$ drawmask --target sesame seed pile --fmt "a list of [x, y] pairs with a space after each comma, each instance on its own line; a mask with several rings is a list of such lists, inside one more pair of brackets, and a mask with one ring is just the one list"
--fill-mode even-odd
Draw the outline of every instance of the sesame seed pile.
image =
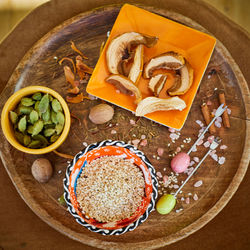
[[77, 189], [76, 187], [77, 200], [82, 210], [82, 213], [89, 217], [93, 218], [100, 222], [112, 222], [121, 220], [130, 217], [136, 210], [140, 204], [144, 195], [145, 183], [142, 171], [129, 160], [114, 156], [106, 156], [95, 159], [83, 168], [82, 172], [77, 181]]

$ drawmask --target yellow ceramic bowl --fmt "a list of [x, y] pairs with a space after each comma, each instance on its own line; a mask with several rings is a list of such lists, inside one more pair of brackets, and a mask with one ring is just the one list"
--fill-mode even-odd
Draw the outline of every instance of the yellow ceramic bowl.
[[[55, 91], [49, 88], [42, 86], [29, 86], [22, 89], [16, 92], [8, 99], [3, 108], [1, 116], [1, 124], [3, 132], [6, 138], [12, 146], [21, 151], [26, 153], [33, 154], [44, 154], [52, 151], [59, 147], [63, 143], [67, 136], [69, 132], [70, 126], [70, 113], [67, 105], [63, 98]], [[60, 102], [64, 112], [65, 118], [65, 123], [64, 128], [60, 136], [54, 143], [47, 147], [39, 149], [33, 149], [25, 147], [18, 142], [14, 135], [13, 126], [9, 118], [9, 112], [15, 109], [16, 105], [20, 102], [21, 98], [35, 93], [37, 92], [48, 93], [54, 97]]]

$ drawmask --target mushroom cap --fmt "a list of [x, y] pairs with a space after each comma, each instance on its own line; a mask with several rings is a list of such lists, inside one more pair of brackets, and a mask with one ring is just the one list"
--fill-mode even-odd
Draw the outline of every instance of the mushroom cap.
[[177, 76], [175, 83], [168, 91], [169, 95], [173, 96], [174, 95], [182, 95], [186, 93], [190, 88], [193, 82], [193, 72], [194, 72], [191, 66], [187, 61], [186, 63], [180, 70], [180, 77]]
[[123, 57], [125, 53], [125, 51], [127, 48], [129, 53], [130, 53], [130, 49], [132, 45], [141, 44], [143, 44], [147, 46], [147, 47], [151, 47], [156, 43], [158, 39], [155, 37], [145, 35], [135, 32], [128, 32], [127, 33], [123, 33], [123, 34], [118, 36], [111, 41], [106, 52], [106, 56], [108, 68], [111, 73], [114, 74], [119, 74], [118, 67], [119, 64]]
[[136, 104], [140, 102], [142, 98], [141, 92], [140, 91], [134, 84], [134, 83], [124, 76], [120, 75], [112, 75], [106, 78], [106, 82], [113, 84], [116, 88], [117, 88], [123, 93], [127, 95], [132, 95], [134, 94], [136, 99], [135, 102]]
[[144, 69], [144, 76], [145, 78], [149, 78], [153, 75], [153, 71], [157, 69], [163, 68], [164, 69], [177, 70], [183, 67], [185, 60], [183, 56], [175, 52], [171, 51], [162, 54], [153, 58], [147, 63], [145, 64]]
[[185, 101], [184, 101], [178, 97], [172, 97], [167, 99], [163, 99], [155, 97], [148, 97], [139, 102], [139, 103], [136, 110], [136, 116], [141, 116], [157, 111], [177, 110], [183, 110], [186, 106], [186, 105]]
[[149, 86], [148, 84], [149, 89], [153, 92], [155, 96], [159, 96], [160, 91], [161, 91], [164, 86], [166, 82], [167, 76], [163, 74], [160, 74], [156, 75], [151, 78], [150, 77]]

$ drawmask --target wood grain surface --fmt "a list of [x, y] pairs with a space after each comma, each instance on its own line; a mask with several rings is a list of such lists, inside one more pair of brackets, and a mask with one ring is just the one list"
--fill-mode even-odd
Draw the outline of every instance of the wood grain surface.
[[[219, 87], [225, 89], [229, 105], [233, 112], [231, 120], [233, 127], [229, 130], [221, 130], [217, 133], [224, 139], [224, 143], [232, 146], [227, 154], [227, 162], [219, 169], [210, 158], [207, 162], [208, 167], [199, 172], [199, 178], [203, 178], [205, 185], [199, 189], [200, 197], [199, 201], [188, 206], [184, 206], [184, 211], [179, 214], [174, 213], [169, 217], [163, 217], [154, 212], [146, 222], [135, 231], [118, 238], [106, 238], [89, 232], [76, 223], [66, 210], [58, 204], [57, 199], [62, 192], [62, 186], [60, 186], [63, 176], [58, 174], [58, 170], [62, 170], [67, 166], [65, 162], [51, 154], [48, 156], [55, 164], [55, 173], [51, 182], [45, 185], [37, 184], [31, 176], [29, 167], [35, 156], [24, 155], [14, 150], [5, 142], [2, 146], [5, 163], [11, 176], [24, 199], [28, 200], [29, 206], [45, 220], [57, 229], [62, 231], [70, 236], [90, 245], [101, 247], [117, 246], [115, 242], [127, 242], [122, 246], [144, 246], [146, 237], [153, 247], [161, 246], [186, 236], [200, 227], [209, 220], [220, 210], [235, 191], [244, 174], [248, 161], [247, 155], [243, 155], [244, 161], [240, 163], [244, 146], [244, 140], [247, 136], [246, 121], [246, 105], [248, 90], [244, 79], [238, 68], [222, 45], [218, 43], [208, 70], [216, 67], [225, 85]], [[13, 91], [15, 85], [22, 86], [39, 84], [48, 86], [57, 89], [64, 97], [67, 89], [61, 69], [53, 59], [54, 55], [60, 57], [69, 52], [69, 40], [75, 40], [86, 53], [92, 55], [89, 64], [93, 66], [98, 58], [98, 51], [93, 41], [99, 41], [99, 45], [105, 39], [106, 33], [110, 28], [119, 10], [116, 6], [83, 14], [61, 25], [46, 36], [26, 55], [11, 78], [7, 87], [2, 94], [2, 104]], [[194, 122], [197, 118], [202, 119], [199, 107], [201, 100], [210, 98], [216, 106], [217, 95], [213, 91], [219, 82], [217, 77], [208, 78], [206, 74], [188, 120], [182, 132], [182, 139], [188, 136], [195, 138], [195, 133], [199, 128], [194, 129]], [[73, 123], [70, 137], [60, 150], [73, 154], [79, 151], [82, 147], [80, 143], [84, 140], [90, 143], [99, 140], [107, 138], [107, 133], [74, 135], [73, 131], [80, 128], [78, 123]], [[158, 136], [162, 136], [166, 139], [159, 141], [159, 137], [155, 137], [144, 151], [159, 171], [169, 160], [168, 154], [158, 162], [152, 157], [158, 146], [166, 147], [166, 143], [169, 143], [168, 132], [163, 126], [156, 126], [155, 129]], [[199, 29], [203, 29], [189, 19], [170, 11], [165, 11], [155, 8], [147, 8], [153, 11]], [[129, 140], [123, 135], [132, 115], [126, 111], [116, 108], [117, 113], [121, 114], [127, 119], [117, 128], [119, 133], [114, 136], [108, 134], [109, 138]], [[79, 106], [71, 105], [70, 108], [81, 115], [81, 111], [88, 108], [96, 102], [86, 102]], [[139, 124], [140, 128], [152, 126], [150, 122], [144, 119]], [[95, 24], [103, 28], [93, 30], [90, 26]], [[192, 191], [194, 187], [190, 184], [186, 189]], [[15, 162], [7, 157], [10, 152]], [[21, 75], [23, 81], [17, 82]], [[72, 144], [79, 139], [79, 144]], [[204, 154], [204, 150], [197, 155]], [[194, 220], [199, 222], [191, 224]], [[152, 232], [152, 224], [155, 225]], [[80, 127], [84, 132], [84, 127]], [[206, 212], [210, 209], [210, 214]], [[58, 75], [54, 76], [55, 71]], [[133, 242], [139, 242], [137, 245]]]

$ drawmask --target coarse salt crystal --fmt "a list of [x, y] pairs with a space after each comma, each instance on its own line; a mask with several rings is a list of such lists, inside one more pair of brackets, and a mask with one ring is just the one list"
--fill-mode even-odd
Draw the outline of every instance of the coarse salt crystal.
[[156, 173], [157, 177], [162, 178], [162, 173], [160, 172], [158, 172]]
[[167, 129], [170, 131], [168, 132], [174, 133], [175, 131], [175, 129], [171, 128]]
[[207, 77], [209, 80], [211, 77], [210, 73]]
[[59, 169], [58, 174], [61, 174], [62, 172], [62, 170], [60, 170]]
[[183, 197], [181, 197], [181, 201], [184, 201], [186, 199]]
[[203, 144], [205, 146], [203, 147], [207, 147], [206, 148], [210, 146], [210, 143], [211, 142], [207, 141]]
[[227, 112], [229, 116], [231, 113], [231, 109], [227, 108]]
[[216, 150], [212, 150], [210, 153], [210, 157], [211, 156], [216, 153]]
[[190, 161], [189, 166], [192, 166], [196, 163], [194, 161]]
[[189, 204], [190, 202], [190, 198], [188, 196], [185, 201], [186, 204]]
[[155, 158], [158, 160], [161, 158], [158, 156]]
[[213, 109], [212, 114], [213, 115], [215, 115], [216, 111], [216, 109]]
[[221, 165], [224, 164], [226, 159], [224, 158], [226, 157], [221, 156], [223, 157], [219, 157], [218, 163]]
[[207, 102], [208, 107], [209, 106], [213, 104], [212, 103], [209, 99]]
[[181, 151], [181, 147], [177, 147], [176, 150], [176, 152], [180, 152]]
[[193, 198], [196, 202], [198, 199], [198, 195], [196, 194], [194, 194]]
[[143, 139], [140, 143], [141, 146], [146, 146], [147, 144], [147, 139]]
[[111, 134], [116, 134], [118, 132], [115, 130], [111, 130]]
[[136, 137], [136, 135], [134, 134], [131, 136]]
[[173, 185], [173, 187], [174, 189], [178, 189], [179, 187], [179, 185], [175, 185], [177, 184]]
[[205, 126], [204, 125], [202, 122], [203, 121], [197, 120], [196, 119], [196, 123], [201, 127]]
[[192, 152], [196, 152], [197, 150], [196, 145], [192, 150]]
[[221, 144], [220, 149], [224, 150], [228, 148], [227, 147], [226, 145], [222, 145]]
[[164, 152], [164, 149], [162, 148], [158, 148], [157, 151], [158, 156], [162, 156]]
[[194, 187], [199, 187], [204, 183], [202, 182], [204, 181], [201, 180], [197, 181], [194, 185]]
[[164, 175], [163, 178], [163, 183], [166, 184], [168, 182], [169, 178], [167, 175]]
[[166, 168], [163, 168], [164, 171], [166, 171]]
[[194, 161], [198, 163], [199, 162], [199, 158], [197, 157], [192, 158], [194, 159]]
[[214, 136], [212, 135], [208, 137], [207, 139], [211, 144], [213, 142], [214, 138]]
[[201, 138], [196, 145], [199, 146], [202, 144], [203, 144], [203, 140]]
[[171, 133], [170, 136], [171, 139], [174, 140], [178, 139], [179, 137], [177, 134], [173, 133]]
[[221, 117], [217, 117], [216, 120], [217, 121], [221, 123], [222, 122], [222, 118]]
[[139, 139], [134, 139], [133, 141], [132, 139], [132, 143], [134, 146], [138, 146], [138, 145], [140, 141]]
[[131, 125], [135, 125], [137, 123], [132, 119], [130, 119], [130, 123]]
[[116, 89], [116, 93], [119, 94], [121, 93], [120, 90]]
[[211, 155], [212, 159], [216, 161], [218, 161], [218, 155], [215, 153]]
[[87, 142], [83, 142], [83, 146], [86, 147], [88, 146]]
[[142, 134], [144, 135], [141, 135], [141, 139], [144, 140], [142, 139], [146, 139], [146, 135]]
[[217, 128], [221, 128], [221, 123], [217, 121], [215, 121], [214, 124]]

